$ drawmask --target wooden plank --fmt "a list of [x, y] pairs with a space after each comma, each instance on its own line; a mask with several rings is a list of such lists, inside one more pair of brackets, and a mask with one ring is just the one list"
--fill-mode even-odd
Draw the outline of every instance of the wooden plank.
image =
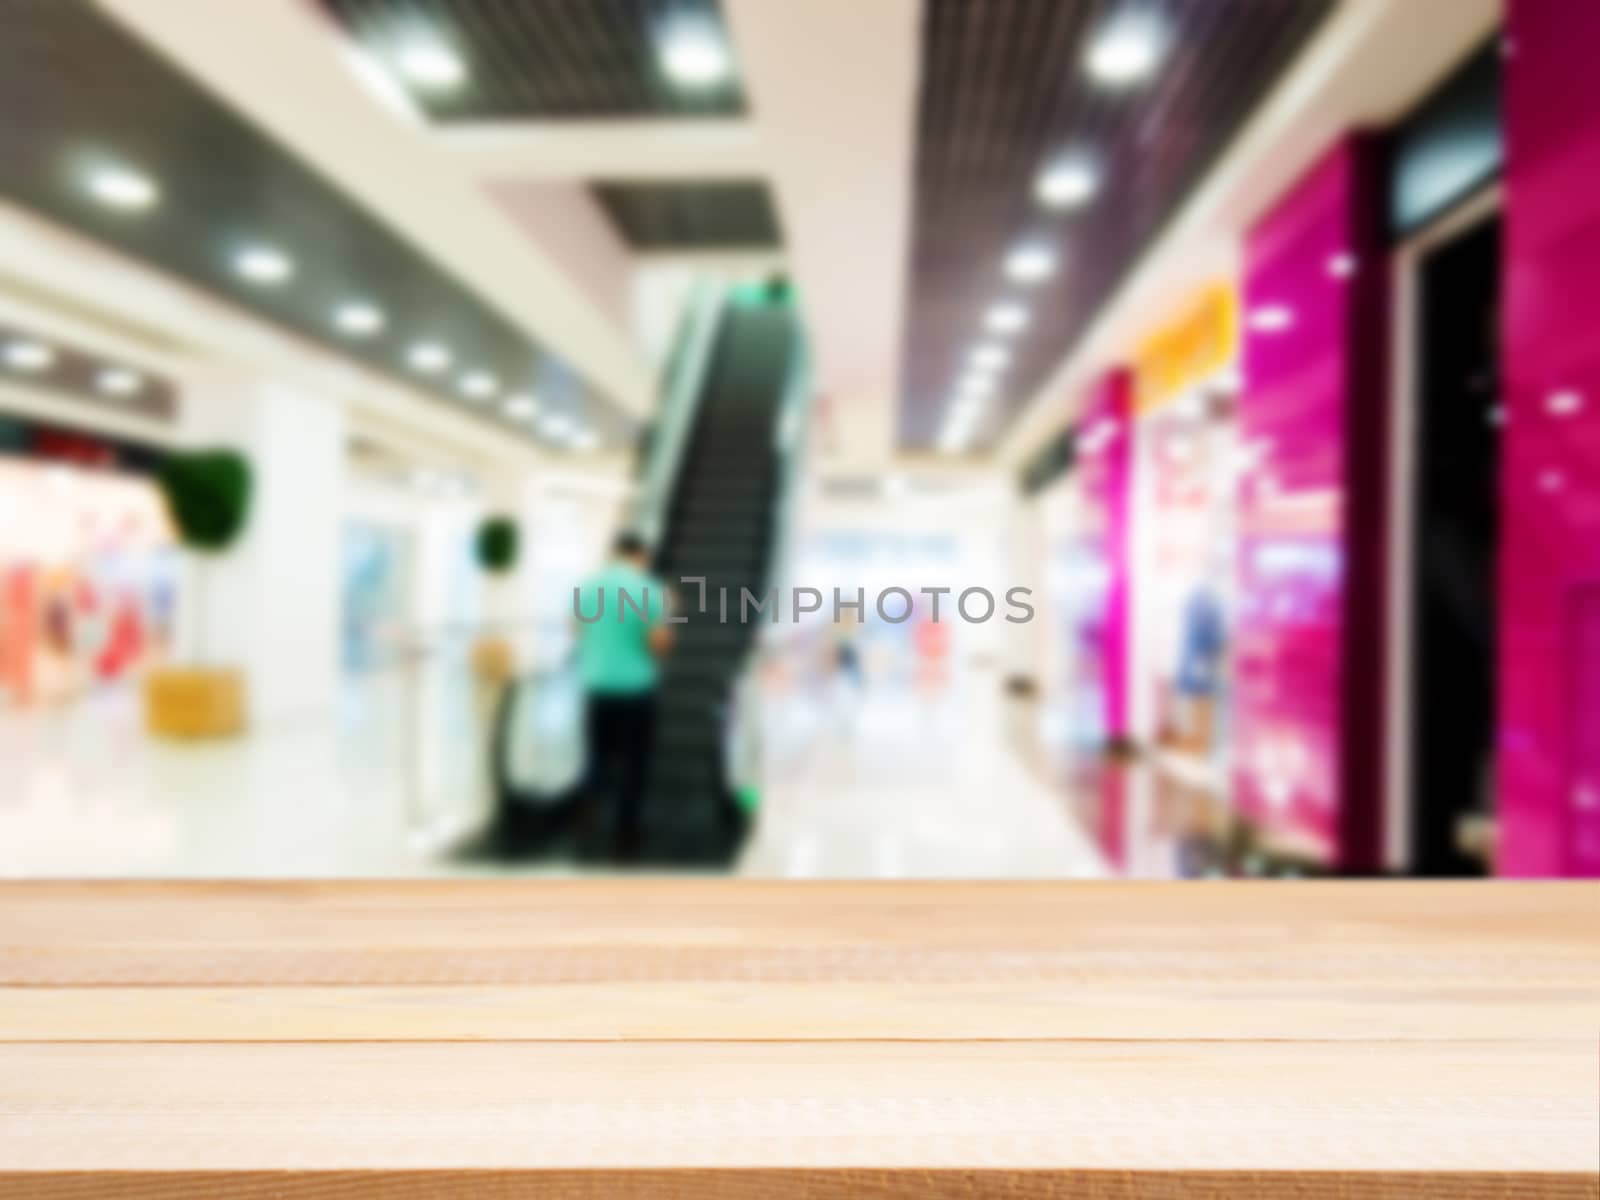
[[1594, 1030], [1600, 1027], [1600, 893], [1593, 885], [1329, 884], [760, 884], [663, 880], [628, 882], [0, 884], [0, 1196], [920, 1196], [1593, 1197], [1600, 1107]]
[[1568, 1041], [1592, 1035], [1600, 1018], [1596, 988], [1481, 978], [1405, 987], [1369, 976], [1326, 982], [1256, 980], [1237, 983], [1201, 981], [1184, 985], [1176, 995], [1170, 983], [1121, 980], [1086, 984], [912, 983], [669, 982], [650, 985], [646, 1001], [631, 983], [488, 986], [0, 988], [0, 1041], [287, 1041], [817, 1040], [1289, 1039], [1332, 1040], [1508, 1038]]
[[13, 1044], [0, 1046], [0, 1170], [431, 1170], [847, 1168], [1006, 1168], [1064, 1172], [1193, 1169], [1280, 1172], [1500, 1172], [1586, 1176], [1595, 1166], [1597, 1050], [1591, 1040], [1573, 1043], [948, 1043], [226, 1044]]
[[698, 1170], [686, 1169], [404, 1172], [65, 1172], [48, 1174], [0, 1172], [0, 1194], [25, 1196], [33, 1200], [160, 1200], [191, 1196], [217, 1200], [357, 1200], [369, 1196], [394, 1200], [896, 1200], [1227, 1200], [1593, 1200], [1599, 1194], [1593, 1181], [1572, 1174], [1433, 1172], [1298, 1173], [1240, 1172], [1174, 1167], [1151, 1173], [1040, 1170], [875, 1168]]
[[1301, 979], [1313, 983], [1374, 976], [1407, 985], [1434, 986], [1469, 977], [1600, 987], [1600, 896], [1591, 885], [1331, 884], [877, 884], [553, 883], [509, 884], [288, 883], [262, 884], [59, 884], [30, 891], [0, 884], [0, 983], [61, 986], [96, 984], [247, 985], [510, 984], [698, 980], [1081, 983], [1120, 978], [1177, 982]]

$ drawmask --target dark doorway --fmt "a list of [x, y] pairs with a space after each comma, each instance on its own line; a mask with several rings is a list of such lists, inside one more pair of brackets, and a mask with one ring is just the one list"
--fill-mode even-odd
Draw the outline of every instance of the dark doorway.
[[1412, 668], [1410, 775], [1412, 872], [1428, 876], [1482, 874], [1487, 864], [1458, 849], [1458, 830], [1464, 817], [1492, 814], [1496, 660], [1496, 577], [1501, 404], [1498, 341], [1501, 247], [1500, 220], [1492, 218], [1426, 255], [1418, 274], [1417, 417], [1414, 455], [1411, 644]]

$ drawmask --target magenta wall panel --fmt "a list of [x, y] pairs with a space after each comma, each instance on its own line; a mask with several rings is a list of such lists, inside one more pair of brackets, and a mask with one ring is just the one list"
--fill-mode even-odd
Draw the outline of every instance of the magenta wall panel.
[[1080, 419], [1078, 482], [1082, 502], [1084, 548], [1100, 565], [1105, 583], [1097, 618], [1104, 729], [1107, 739], [1127, 737], [1130, 719], [1131, 582], [1132, 426], [1132, 378], [1127, 370], [1109, 372], [1091, 392]]
[[1382, 248], [1376, 147], [1355, 137], [1333, 149], [1250, 233], [1246, 245], [1244, 387], [1239, 404], [1239, 437], [1250, 465], [1240, 474], [1239, 593], [1237, 600], [1234, 792], [1240, 811], [1280, 840], [1349, 870], [1377, 866], [1381, 844], [1384, 557], [1388, 392], [1386, 376], [1387, 266]]
[[1074, 483], [1080, 496], [1074, 570], [1080, 583], [1074, 621], [1074, 685], [1081, 696], [1096, 693], [1098, 727], [1077, 739], [1096, 747], [1092, 758], [1076, 775], [1078, 788], [1098, 801], [1099, 811], [1090, 822], [1107, 857], [1120, 866], [1126, 853], [1126, 770], [1100, 751], [1128, 737], [1130, 725], [1131, 644], [1132, 378], [1127, 370], [1116, 370], [1103, 377], [1089, 394], [1079, 419]]
[[1499, 872], [1510, 876], [1600, 876], [1600, 540], [1600, 83], [1600, 4], [1593, 0], [1509, 0], [1506, 96], [1506, 257], [1503, 350], [1507, 415], [1502, 460], [1498, 778]]

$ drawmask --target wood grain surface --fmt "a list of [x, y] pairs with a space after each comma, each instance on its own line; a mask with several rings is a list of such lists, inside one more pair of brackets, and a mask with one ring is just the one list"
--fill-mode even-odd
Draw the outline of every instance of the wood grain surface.
[[0, 883], [0, 1195], [299, 1197], [1217, 1197], [1600, 1197], [1600, 889], [1584, 884], [976, 884], [641, 881], [413, 883]]

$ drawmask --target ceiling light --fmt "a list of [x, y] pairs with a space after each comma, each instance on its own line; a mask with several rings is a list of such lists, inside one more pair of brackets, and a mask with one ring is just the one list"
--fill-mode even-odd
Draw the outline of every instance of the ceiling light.
[[599, 445], [599, 438], [592, 431], [581, 431], [571, 436], [570, 443], [574, 449], [587, 452], [595, 450]]
[[1009, 364], [1011, 357], [1010, 352], [1005, 347], [993, 344], [987, 344], [976, 347], [969, 358], [972, 367], [985, 370], [997, 370]]
[[16, 341], [8, 344], [3, 352], [6, 365], [19, 370], [31, 372], [43, 370], [51, 366], [55, 362], [56, 354], [50, 347], [34, 341]]
[[135, 394], [143, 388], [143, 380], [136, 372], [123, 368], [105, 368], [96, 375], [96, 386], [99, 391], [108, 395], [123, 397]]
[[547, 437], [558, 438], [568, 435], [574, 428], [574, 423], [571, 418], [561, 414], [553, 414], [544, 418], [540, 423], [540, 429]]
[[732, 63], [727, 43], [716, 23], [710, 20], [683, 17], [665, 26], [658, 37], [658, 52], [662, 70], [672, 82], [687, 89], [700, 90], [716, 87], [726, 82], [732, 74]]
[[972, 371], [962, 378], [957, 389], [960, 395], [967, 398], [981, 398], [992, 394], [996, 388], [996, 380], [992, 374]]
[[1048, 246], [1038, 243], [1027, 243], [1014, 248], [1008, 255], [1004, 263], [1006, 275], [1017, 283], [1036, 283], [1051, 276], [1057, 267], [1055, 253]]
[[475, 370], [463, 376], [459, 382], [460, 390], [467, 396], [474, 399], [484, 399], [493, 395], [499, 388], [498, 380], [490, 373]]
[[386, 322], [386, 317], [382, 310], [371, 304], [362, 302], [352, 302], [340, 306], [335, 312], [334, 317], [335, 323], [341, 332], [355, 336], [366, 336], [377, 332], [383, 328]]
[[451, 360], [451, 353], [447, 348], [436, 343], [424, 342], [412, 346], [407, 355], [407, 361], [412, 368], [424, 373], [436, 373], [447, 367]]
[[1265, 305], [1252, 310], [1249, 317], [1250, 328], [1261, 333], [1274, 334], [1286, 331], [1294, 325], [1294, 311], [1284, 305]]
[[992, 332], [1000, 334], [1008, 334], [1017, 332], [1027, 327], [1032, 319], [1027, 307], [1017, 303], [1000, 303], [991, 307], [985, 317], [985, 327]]
[[1547, 411], [1553, 416], [1571, 416], [1582, 410], [1584, 403], [1584, 398], [1582, 394], [1574, 390], [1563, 390], [1552, 394], [1547, 398], [1546, 405]]
[[973, 437], [975, 422], [968, 420], [952, 420], [947, 422], [939, 437], [939, 450], [948, 453], [955, 453], [965, 450]]
[[265, 285], [274, 285], [287, 279], [294, 273], [294, 264], [284, 253], [270, 246], [254, 246], [241, 251], [234, 259], [234, 266], [239, 275], [249, 281]]
[[1162, 28], [1153, 13], [1129, 12], [1115, 18], [1101, 29], [1090, 44], [1085, 62], [1088, 72], [1096, 82], [1111, 88], [1128, 88], [1148, 80], [1154, 73], [1164, 53], [1164, 38]]
[[466, 80], [466, 68], [460, 57], [446, 45], [434, 40], [417, 40], [402, 47], [395, 56], [395, 62], [401, 75], [412, 85], [423, 92], [446, 92], [458, 87]]
[[119, 165], [108, 164], [96, 168], [88, 175], [86, 188], [94, 198], [108, 207], [131, 211], [140, 211], [152, 207], [160, 198], [159, 189], [150, 178], [130, 168]]
[[533, 397], [523, 394], [518, 394], [506, 398], [502, 405], [502, 412], [508, 417], [515, 420], [525, 420], [532, 417], [537, 411], [537, 403]]
[[938, 444], [938, 448], [942, 453], [951, 454], [962, 453], [966, 448], [967, 437], [963, 434], [947, 432], [941, 435]]
[[1051, 209], [1067, 209], [1081, 206], [1093, 197], [1099, 186], [1098, 174], [1091, 163], [1082, 157], [1072, 157], [1048, 167], [1039, 175], [1035, 185], [1035, 194], [1040, 203]]

